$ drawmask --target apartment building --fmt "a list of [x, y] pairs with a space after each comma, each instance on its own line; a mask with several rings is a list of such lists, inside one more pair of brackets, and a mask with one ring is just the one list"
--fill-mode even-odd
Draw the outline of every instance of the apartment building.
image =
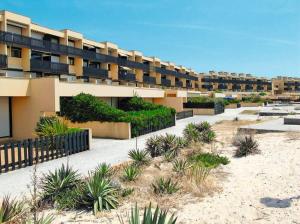
[[[0, 11], [0, 138], [7, 137], [20, 138], [31, 137], [37, 122], [41, 116], [47, 113], [60, 112], [60, 97], [71, 97], [82, 92], [91, 94], [105, 101], [112, 106], [117, 107], [119, 99], [137, 95], [151, 102], [172, 107], [179, 111], [183, 111], [183, 103], [189, 97], [198, 96], [203, 92], [221, 90], [227, 92], [248, 92], [271, 91], [273, 85], [275, 94], [280, 92], [282, 84], [263, 78], [254, 77], [248, 74], [241, 74], [211, 71], [207, 74], [196, 72], [183, 66], [144, 55], [140, 51], [122, 49], [114, 43], [106, 42], [98, 42], [84, 38], [83, 34], [68, 29], [60, 30], [55, 30], [33, 23], [29, 17], [6, 11]], [[290, 89], [290, 84], [283, 84], [282, 92]], [[296, 82], [292, 90], [298, 90], [298, 82]]]
[[236, 73], [220, 72], [210, 71], [208, 74], [202, 73], [199, 74], [199, 81], [200, 91], [216, 91], [221, 90], [219, 91], [234, 92], [266, 92], [272, 90], [272, 82], [266, 78], [262, 77], [255, 77], [250, 74], [246, 74], [242, 73], [238, 74]]
[[300, 78], [288, 77], [279, 76], [277, 77], [272, 79], [272, 91], [274, 95], [283, 94], [292, 94], [290, 93], [300, 94]]
[[113, 106], [117, 106], [119, 98], [130, 97], [137, 95], [151, 102], [175, 107], [178, 111], [182, 110], [182, 103], [190, 94], [195, 95], [201, 93], [195, 90], [198, 79], [196, 72], [170, 62], [163, 61], [158, 58], [145, 56], [139, 51], [128, 51], [120, 48], [115, 44], [108, 42], [98, 42], [86, 39], [82, 34], [68, 29], [57, 31], [34, 23], [28, 17], [7, 11], [0, 11], [0, 116], [1, 126], [0, 137], [8, 137], [21, 138], [28, 137], [32, 134], [37, 121], [42, 114], [50, 112], [56, 112], [60, 110], [60, 98], [76, 95], [83, 92], [95, 95]]

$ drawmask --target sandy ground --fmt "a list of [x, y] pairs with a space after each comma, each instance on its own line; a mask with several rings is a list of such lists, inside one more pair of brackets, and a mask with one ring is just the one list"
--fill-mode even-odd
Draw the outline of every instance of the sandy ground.
[[[210, 223], [220, 224], [229, 223], [241, 223], [245, 224], [249, 223], [280, 223], [284, 224], [295, 223], [300, 223], [300, 135], [289, 133], [274, 133], [255, 135], [262, 153], [242, 158], [233, 158], [234, 148], [231, 144], [231, 140], [237, 126], [250, 123], [246, 121], [239, 121], [237, 125], [232, 122], [219, 122], [214, 128], [217, 132], [219, 143], [213, 148], [220, 153], [229, 157], [231, 161], [229, 165], [221, 167], [213, 174], [216, 179], [216, 186], [213, 194], [210, 193], [200, 197], [196, 197], [189, 194], [173, 196], [169, 199], [163, 198], [157, 198], [156, 201], [163, 207], [169, 204], [170, 211], [175, 213], [178, 217], [178, 223]], [[125, 203], [116, 210], [109, 213], [103, 214], [96, 218], [89, 214], [83, 214], [67, 213], [57, 217], [57, 223], [69, 223], [73, 222], [80, 223], [119, 223], [117, 215], [126, 216], [134, 202], [131, 198], [132, 203]], [[143, 194], [150, 194], [146, 190]]]

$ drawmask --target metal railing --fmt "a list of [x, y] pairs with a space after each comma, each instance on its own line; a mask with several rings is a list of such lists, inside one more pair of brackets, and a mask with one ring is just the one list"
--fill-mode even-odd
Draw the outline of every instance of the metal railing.
[[90, 67], [83, 67], [83, 75], [90, 78], [107, 79], [108, 77], [108, 70], [98, 68]]
[[155, 86], [156, 82], [156, 79], [154, 77], [148, 76], [144, 76], [143, 78], [143, 82], [147, 84], [154, 84]]
[[183, 110], [185, 111], [177, 112], [176, 115], [176, 120], [185, 119], [183, 118], [193, 117], [193, 110]]
[[170, 87], [171, 85], [171, 80], [165, 79], [161, 79], [161, 85], [166, 87]]
[[136, 75], [132, 73], [126, 72], [128, 71], [120, 70], [119, 69], [118, 76], [119, 80], [127, 81], [131, 82], [135, 82], [136, 80]]
[[183, 85], [182, 81], [175, 81], [175, 87], [183, 87]]
[[31, 66], [30, 64], [31, 71], [48, 73], [61, 74], [68, 74], [69, 72], [69, 66], [70, 65], [61, 63], [46, 61], [36, 59], [32, 59], [30, 60]]

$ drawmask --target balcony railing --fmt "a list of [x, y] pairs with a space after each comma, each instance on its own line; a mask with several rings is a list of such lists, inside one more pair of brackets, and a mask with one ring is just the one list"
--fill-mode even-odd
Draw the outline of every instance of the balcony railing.
[[161, 79], [161, 85], [166, 87], [170, 87], [171, 85], [171, 80], [165, 79]]
[[184, 78], [190, 80], [198, 80], [198, 78], [187, 74], [176, 71], [170, 70], [163, 68], [159, 67], [155, 67], [155, 71], [158, 73], [166, 75], [170, 75], [174, 76], [178, 78]]
[[187, 81], [186, 85], [186, 89], [187, 88], [191, 89], [192, 87], [192, 83], [188, 83]]
[[227, 85], [221, 84], [219, 84], [218, 87], [219, 90], [226, 90], [227, 89]]
[[107, 79], [108, 77], [108, 70], [98, 68], [90, 67], [83, 67], [83, 72], [84, 76], [91, 78], [102, 79]]
[[118, 76], [119, 80], [127, 81], [131, 82], [135, 82], [136, 81], [136, 77], [135, 74], [127, 72], [128, 71], [119, 70]]
[[8, 63], [7, 62], [7, 56], [5, 55], [0, 55], [0, 68], [7, 68]]
[[31, 71], [47, 73], [58, 74], [68, 74], [69, 72], [69, 65], [67, 64], [53, 62], [40, 60], [35, 59], [31, 59], [31, 67], [30, 65]]
[[239, 85], [233, 85], [232, 88], [233, 91], [237, 90], [241, 90], [241, 86]]
[[175, 81], [175, 87], [183, 87], [183, 85], [182, 81]]
[[203, 90], [204, 89], [211, 90], [213, 89], [213, 85], [204, 84], [205, 85], [202, 85]]
[[151, 84], [155, 85], [156, 83], [156, 79], [154, 77], [148, 76], [144, 76], [143, 78], [143, 82], [147, 84]]

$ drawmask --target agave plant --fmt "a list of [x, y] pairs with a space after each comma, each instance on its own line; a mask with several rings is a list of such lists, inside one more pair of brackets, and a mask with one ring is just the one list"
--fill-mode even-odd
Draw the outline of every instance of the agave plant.
[[102, 177], [103, 178], [110, 178], [113, 174], [113, 172], [114, 174], [113, 169], [110, 164], [104, 163], [100, 163], [102, 164], [99, 164], [95, 170], [95, 174], [96, 173]]
[[133, 160], [135, 165], [139, 166], [147, 164], [149, 162], [149, 158], [148, 154], [149, 155], [147, 151], [145, 150], [134, 149], [129, 151], [129, 157]]
[[10, 199], [10, 197], [9, 196], [5, 196], [2, 201], [0, 209], [0, 223], [7, 223], [15, 221], [20, 219], [22, 215], [24, 215], [25, 210], [24, 208], [24, 204], [23, 202], [19, 202], [14, 199]]
[[176, 136], [171, 134], [168, 134], [168, 133], [164, 136], [163, 136], [161, 144], [161, 147], [164, 153], [169, 152], [173, 152], [176, 156], [179, 148], [178, 144], [178, 140]]
[[67, 167], [63, 164], [60, 168], [55, 170], [54, 172], [50, 172], [46, 175], [44, 175], [41, 185], [42, 190], [43, 200], [47, 200], [51, 202], [55, 202], [57, 198], [58, 197], [59, 197], [68, 191], [76, 187], [76, 185], [80, 183], [80, 178], [79, 174], [67, 165]]
[[209, 131], [211, 130], [211, 126], [207, 121], [203, 121], [205, 122], [202, 122], [198, 124], [195, 125], [195, 126], [199, 133], [200, 132]]
[[235, 156], [238, 157], [246, 156], [250, 154], [254, 154], [259, 152], [258, 146], [258, 142], [251, 136], [245, 136], [244, 138], [239, 141], [236, 152], [235, 151]]
[[127, 181], [132, 181], [136, 180], [136, 179], [138, 176], [140, 172], [138, 167], [134, 165], [129, 165], [124, 168], [123, 177], [123, 179]]
[[173, 182], [171, 178], [168, 178], [166, 179], [162, 177], [158, 179], [152, 184], [152, 186], [154, 193], [159, 194], [172, 194], [177, 192], [180, 188], [177, 182]]
[[75, 132], [81, 130], [77, 128], [68, 128], [67, 124], [62, 121], [56, 117], [54, 116], [52, 117], [44, 117], [40, 118], [40, 120], [37, 124], [36, 130], [35, 130], [37, 135], [41, 137], [45, 136], [49, 136], [60, 135]]
[[161, 156], [163, 153], [161, 146], [162, 142], [162, 137], [157, 135], [151, 137], [146, 140], [146, 149], [149, 154], [153, 157]]
[[[144, 208], [144, 211], [143, 218], [141, 221], [140, 215], [140, 211], [137, 206], [137, 204], [134, 206], [136, 207], [131, 209], [131, 214], [129, 218], [129, 224], [176, 224], [177, 218], [172, 214], [168, 219], [168, 211], [166, 210], [162, 210], [157, 206], [153, 214], [152, 207], [152, 206], [150, 202], [149, 206]], [[120, 220], [121, 224], [124, 224], [124, 222], [121, 218]]]
[[187, 160], [181, 159], [176, 159], [175, 161], [174, 159], [173, 166], [173, 171], [177, 173], [182, 175], [186, 173], [185, 172], [189, 169], [190, 165], [190, 164]]
[[166, 152], [163, 154], [164, 158], [165, 161], [170, 162], [171, 162], [175, 159], [176, 155], [174, 151], [170, 151]]
[[184, 128], [183, 133], [184, 137], [188, 143], [197, 142], [200, 140], [200, 134], [196, 127], [196, 125], [192, 123], [190, 123]]
[[110, 180], [107, 179], [96, 173], [92, 174], [91, 173], [85, 185], [82, 194], [82, 205], [87, 208], [92, 208], [94, 214], [101, 211], [106, 210], [114, 209], [116, 208], [118, 204], [117, 195], [117, 191], [115, 187], [111, 184]]
[[37, 219], [33, 221], [33, 220], [26, 221], [26, 224], [52, 224], [55, 219], [56, 218], [52, 215], [42, 215], [42, 216], [35, 218]]
[[203, 141], [205, 143], [209, 143], [213, 142], [216, 138], [216, 133], [214, 131], [210, 130], [206, 130], [202, 132], [201, 131], [200, 137], [202, 142]]

